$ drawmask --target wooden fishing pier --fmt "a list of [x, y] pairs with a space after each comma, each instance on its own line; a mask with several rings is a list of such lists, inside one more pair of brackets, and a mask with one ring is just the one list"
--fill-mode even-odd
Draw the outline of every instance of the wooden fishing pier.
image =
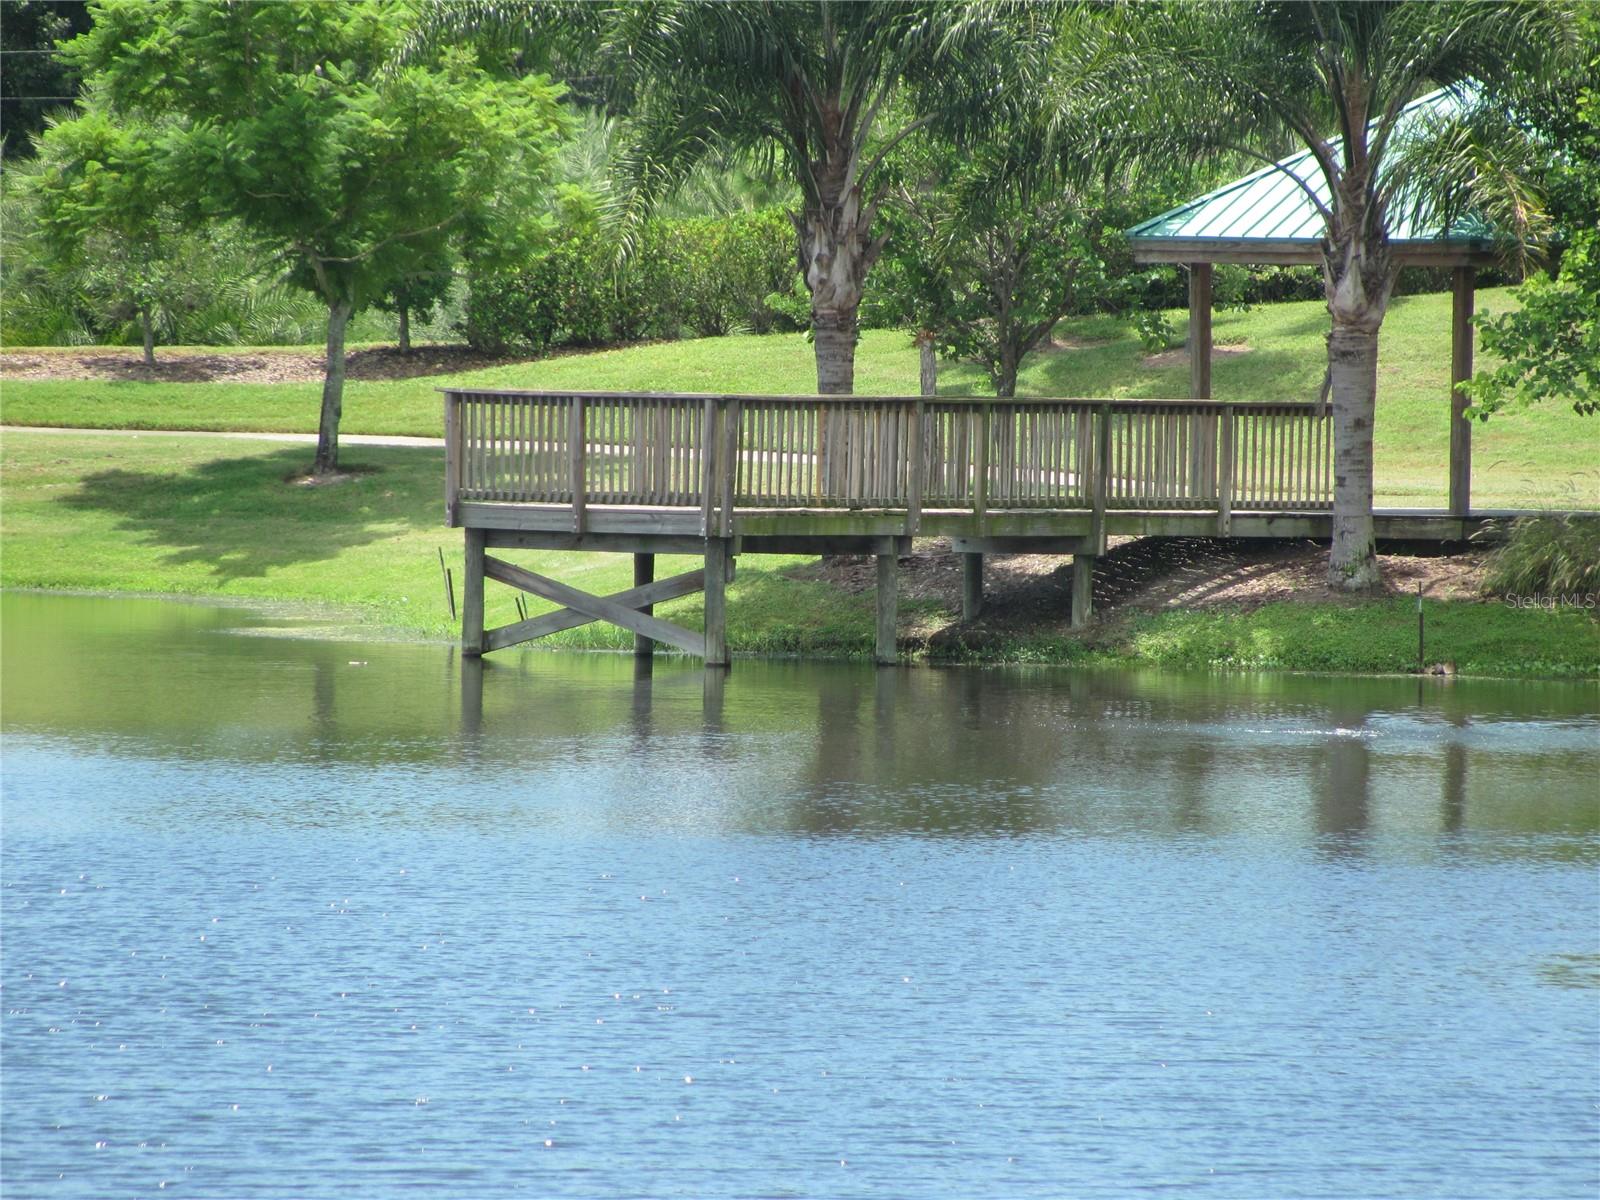
[[[1333, 430], [1330, 407], [1322, 402], [1283, 401], [1019, 399], [445, 390], [447, 522], [466, 531], [463, 651], [476, 656], [599, 619], [632, 631], [639, 654], [662, 642], [721, 666], [728, 664], [726, 587], [742, 554], [868, 554], [877, 556], [877, 662], [896, 662], [897, 560], [917, 537], [947, 536], [964, 563], [964, 616], [981, 609], [984, 554], [1043, 553], [1073, 556], [1072, 623], [1089, 620], [1094, 564], [1112, 535], [1331, 538]], [[633, 554], [635, 587], [609, 596], [595, 596], [487, 553], [517, 547]], [[1463, 541], [1497, 514], [1469, 512], [1465, 485], [1452, 487], [1452, 510], [1379, 510], [1375, 528], [1379, 539]], [[485, 579], [519, 588], [563, 607], [498, 629], [484, 628]], [[655, 603], [703, 591], [704, 633], [653, 616]], [[655, 580], [655, 554], [702, 555], [703, 569]]]

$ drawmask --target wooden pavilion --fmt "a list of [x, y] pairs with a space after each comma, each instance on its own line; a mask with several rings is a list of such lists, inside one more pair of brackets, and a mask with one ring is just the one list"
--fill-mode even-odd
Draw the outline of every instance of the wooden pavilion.
[[[1321, 265], [1325, 223], [1311, 195], [1326, 206], [1330, 201], [1329, 186], [1311, 153], [1307, 149], [1148, 220], [1126, 231], [1136, 262], [1178, 264], [1188, 267], [1190, 398], [1211, 399], [1212, 315], [1213, 264]], [[1464, 517], [1470, 512], [1471, 424], [1464, 414], [1469, 402], [1457, 385], [1471, 376], [1473, 359], [1472, 315], [1477, 268], [1495, 262], [1493, 231], [1480, 219], [1470, 215], [1442, 230], [1422, 212], [1390, 213], [1391, 251], [1401, 265], [1451, 269], [1453, 298], [1450, 408], [1449, 514]], [[1417, 99], [1403, 111], [1396, 138], [1436, 116], [1446, 116], [1460, 109], [1461, 98], [1448, 88]]]

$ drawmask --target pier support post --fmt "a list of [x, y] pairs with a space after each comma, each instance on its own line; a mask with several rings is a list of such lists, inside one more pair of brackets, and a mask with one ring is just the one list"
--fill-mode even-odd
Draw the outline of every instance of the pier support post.
[[973, 621], [981, 615], [983, 607], [983, 579], [984, 557], [982, 553], [962, 553], [962, 621]]
[[1072, 629], [1081, 629], [1087, 626], [1092, 614], [1092, 587], [1095, 556], [1084, 554], [1074, 554], [1072, 583], [1070, 624]]
[[[655, 576], [655, 555], [651, 553], [634, 553], [633, 558], [633, 582], [636, 587], [653, 583]], [[645, 635], [636, 633], [634, 637], [634, 652], [635, 656], [650, 657], [653, 653], [654, 640]], [[653, 605], [644, 605], [638, 610], [647, 615], [653, 615]]]
[[896, 641], [898, 586], [897, 555], [892, 547], [886, 552], [880, 552], [876, 557], [877, 571], [876, 604], [877, 608], [875, 662], [879, 665], [896, 665], [898, 661]]
[[484, 592], [485, 530], [469, 526], [465, 531], [465, 561], [463, 586], [462, 623], [462, 649], [465, 656], [480, 656], [484, 651]]
[[706, 542], [704, 578], [704, 609], [705, 641], [704, 664], [708, 667], [725, 667], [729, 665], [726, 623], [726, 585], [731, 572], [730, 539], [708, 538]]

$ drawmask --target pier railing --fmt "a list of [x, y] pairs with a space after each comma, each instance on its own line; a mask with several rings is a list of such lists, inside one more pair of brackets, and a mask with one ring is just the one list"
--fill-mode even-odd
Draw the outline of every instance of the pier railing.
[[470, 501], [572, 506], [577, 529], [588, 504], [701, 509], [707, 532], [728, 532], [735, 509], [864, 509], [904, 511], [912, 534], [923, 510], [1217, 511], [1223, 525], [1231, 511], [1320, 511], [1332, 507], [1332, 427], [1329, 407], [1318, 402], [1231, 402], [1204, 400], [993, 399], [940, 397], [767, 396], [447, 390], [447, 502], [453, 524], [458, 503]]

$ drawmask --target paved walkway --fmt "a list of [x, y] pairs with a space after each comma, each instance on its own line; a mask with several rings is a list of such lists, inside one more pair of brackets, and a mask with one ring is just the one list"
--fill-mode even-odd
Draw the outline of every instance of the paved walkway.
[[[317, 438], [316, 434], [285, 432], [233, 432], [114, 429], [2, 425], [0, 435], [39, 433], [70, 434], [132, 438], [147, 436], [190, 438], [215, 438], [315, 445]], [[444, 439], [395, 435], [342, 434], [339, 438], [340, 445], [441, 448], [445, 445]]]

